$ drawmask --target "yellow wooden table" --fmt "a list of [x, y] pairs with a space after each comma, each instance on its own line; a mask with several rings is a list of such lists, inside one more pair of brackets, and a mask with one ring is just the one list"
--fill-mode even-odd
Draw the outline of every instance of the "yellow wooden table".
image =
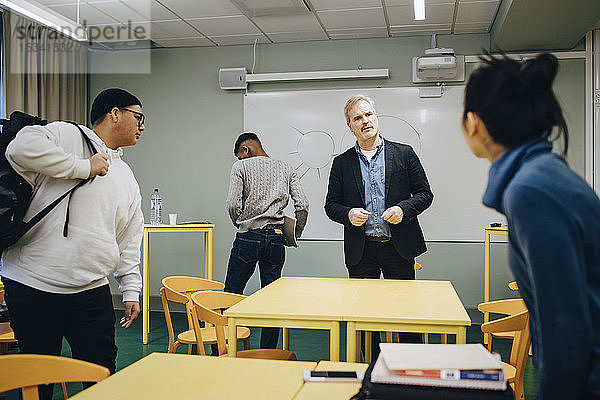
[[[484, 248], [484, 302], [490, 302], [490, 271], [491, 249], [491, 235], [508, 235], [508, 227], [497, 227], [485, 226], [483, 228], [485, 233]], [[484, 311], [484, 323], [489, 321], [489, 313]], [[484, 334], [484, 343], [487, 344], [489, 340], [489, 334]]]
[[292, 399], [303, 385], [302, 373], [306, 369], [315, 369], [316, 362], [300, 362], [218, 357], [177, 354], [153, 353], [123, 369], [106, 379], [72, 397], [77, 400], [136, 399], [152, 400], [177, 399], [204, 399], [235, 400]]
[[[340, 287], [346, 279], [299, 278], [283, 277], [251, 295], [228, 309], [224, 313], [228, 318], [229, 335], [233, 331], [235, 338], [236, 326], [283, 327], [283, 349], [289, 349], [289, 343], [288, 328], [322, 329], [330, 331], [330, 360], [339, 361], [339, 340], [340, 330], [339, 323], [342, 318], [345, 297], [338, 293]], [[236, 357], [237, 347], [229, 344], [228, 353], [230, 357]]]
[[[410, 280], [370, 279], [350, 280], [355, 288], [347, 298], [343, 318], [347, 323], [347, 362], [353, 362], [359, 359], [360, 348], [358, 341], [360, 331], [384, 331], [428, 333], [438, 333], [443, 335], [452, 334], [456, 335], [456, 343], [466, 343], [466, 327], [471, 325], [471, 320], [450, 281]], [[370, 360], [370, 343], [365, 343], [366, 360]]]
[[[294, 400], [346, 400], [350, 398], [359, 391], [362, 382], [305, 382], [298, 394], [294, 398]], [[319, 362], [315, 370], [324, 371], [360, 371], [365, 372], [369, 364], [357, 363], [351, 363], [324, 361]]]
[[[289, 349], [289, 337], [285, 328], [330, 329], [330, 361], [339, 361], [339, 323], [347, 320], [347, 361], [354, 362], [357, 358], [357, 332], [377, 330], [457, 334], [457, 343], [466, 343], [466, 327], [472, 323], [449, 281], [414, 281], [366, 279], [283, 277], [233, 306], [223, 313], [229, 318], [229, 333], [235, 335], [237, 326], [283, 327], [283, 349]], [[236, 357], [236, 346], [230, 346], [228, 352], [230, 357]]]
[[150, 243], [149, 239], [150, 233], [157, 232], [167, 233], [184, 232], [205, 232], [204, 251], [204, 258], [205, 272], [204, 277], [207, 279], [212, 279], [213, 271], [213, 234], [214, 224], [191, 224], [169, 225], [158, 225], [144, 224], [143, 237], [142, 281], [142, 306], [143, 344], [148, 344], [148, 334], [150, 330], [149, 305], [149, 271], [150, 249]]

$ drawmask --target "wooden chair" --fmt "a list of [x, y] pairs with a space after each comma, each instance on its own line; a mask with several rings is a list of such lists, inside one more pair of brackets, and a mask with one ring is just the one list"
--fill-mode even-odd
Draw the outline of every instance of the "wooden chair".
[[[518, 285], [516, 281], [512, 281], [508, 283], [508, 288], [513, 291], [518, 291]], [[505, 333], [506, 336], [502, 336], [500, 335], [497, 337], [506, 337], [511, 338], [513, 337], [512, 333]], [[530, 347], [529, 352], [529, 356], [532, 356], [532, 347]]]
[[[188, 346], [188, 354], [192, 354], [193, 348], [197, 343], [196, 336], [193, 327], [192, 319], [189, 312], [191, 306], [190, 299], [191, 294], [197, 291], [212, 290], [221, 290], [225, 287], [223, 283], [196, 277], [180, 276], [163, 277], [160, 293], [162, 303], [169, 337], [168, 349], [168, 353], [175, 353], [177, 348], [183, 344]], [[169, 301], [185, 305], [188, 322], [188, 330], [178, 334], [176, 340], [169, 309]], [[217, 342], [214, 326], [201, 328], [202, 335], [205, 344], [216, 344]], [[250, 329], [243, 327], [239, 327], [237, 333], [237, 340], [242, 340], [244, 343], [244, 348], [249, 350], [249, 343]]]
[[[482, 312], [486, 312], [507, 315], [514, 315], [527, 310], [523, 300], [520, 298], [516, 298], [512, 299], [507, 299], [478, 304], [478, 310]], [[493, 338], [514, 339], [514, 332], [497, 332], [489, 335], [488, 342], [487, 349], [491, 352], [492, 350]]]
[[[394, 335], [393, 332], [386, 332], [386, 342], [390, 343], [394, 342], [398, 342], [398, 340], [397, 335]], [[422, 264], [419, 264], [421, 263], [415, 261], [414, 266], [414, 271], [418, 271], [422, 269]], [[428, 338], [428, 333], [423, 333], [424, 339], [424, 343], [427, 344], [429, 343]]]
[[527, 310], [515, 314], [485, 323], [481, 327], [482, 332], [487, 333], [514, 332], [514, 337], [511, 349], [509, 364], [503, 362], [507, 380], [513, 390], [515, 400], [524, 400], [524, 392], [523, 381], [525, 369], [528, 359], [528, 355], [531, 342], [530, 333], [528, 325], [529, 316]]
[[0, 355], [0, 370], [2, 374], [0, 381], [0, 393], [20, 388], [22, 388], [22, 400], [37, 400], [39, 396], [37, 385], [70, 382], [98, 382], [108, 377], [110, 373], [107, 368], [91, 363], [70, 358], [44, 355], [22, 354]]
[[[190, 313], [192, 317], [197, 339], [197, 346], [199, 350], [203, 348], [203, 343], [205, 343], [199, 322], [203, 321], [214, 325], [216, 333], [218, 352], [220, 356], [227, 356], [226, 336], [228, 321], [227, 317], [222, 315], [222, 311], [236, 304], [247, 296], [224, 292], [205, 291], [203, 292], [197, 292], [191, 295], [193, 307]], [[242, 358], [253, 358], [296, 361], [296, 357], [294, 353], [288, 350], [274, 349], [256, 349], [250, 350], [237, 351], [237, 357]]]
[[[12, 329], [9, 322], [0, 322], [0, 354], [6, 354], [8, 351], [8, 344], [17, 342]], [[4, 291], [3, 287], [0, 287], [0, 302], [4, 302]]]

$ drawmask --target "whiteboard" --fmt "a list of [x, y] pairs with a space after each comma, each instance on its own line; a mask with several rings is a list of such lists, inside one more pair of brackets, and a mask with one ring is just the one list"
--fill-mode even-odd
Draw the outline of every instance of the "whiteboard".
[[[343, 108], [348, 98], [360, 92], [372, 98], [379, 118], [380, 134], [387, 139], [411, 145], [420, 158], [434, 194], [433, 205], [418, 217], [427, 241], [482, 241], [484, 234], [482, 227], [494, 222], [506, 222], [500, 214], [482, 205], [481, 199], [486, 186], [489, 160], [474, 157], [466, 144], [460, 127], [464, 86], [446, 87], [442, 98], [419, 98], [418, 87], [394, 88], [295, 91], [247, 93], [244, 98], [244, 129], [258, 134], [266, 152], [272, 157], [289, 162], [296, 171], [310, 202], [309, 218], [301, 238], [320, 240], [343, 239], [343, 226], [329, 220], [323, 211], [332, 159], [354, 145], [356, 139], [346, 125]], [[293, 216], [291, 201], [286, 213]]]

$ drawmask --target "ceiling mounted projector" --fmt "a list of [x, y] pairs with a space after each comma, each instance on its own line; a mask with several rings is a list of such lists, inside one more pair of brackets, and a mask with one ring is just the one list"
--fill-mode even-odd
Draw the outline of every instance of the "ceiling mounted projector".
[[436, 48], [438, 47], [425, 50], [423, 55], [419, 57], [413, 57], [413, 83], [426, 82], [437, 82], [460, 81], [464, 81], [464, 56], [456, 56], [453, 49], [449, 48]]

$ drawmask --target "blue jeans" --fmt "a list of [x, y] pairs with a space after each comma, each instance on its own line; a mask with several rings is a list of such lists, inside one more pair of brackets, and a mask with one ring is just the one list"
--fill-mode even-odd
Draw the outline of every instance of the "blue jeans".
[[[260, 276], [261, 288], [266, 286], [281, 277], [281, 273], [285, 259], [284, 236], [271, 229], [257, 229], [242, 233], [237, 233], [230, 255], [225, 284], [225, 291], [239, 294], [243, 294], [245, 287], [255, 270], [258, 261]], [[262, 328], [260, 348], [276, 348], [279, 334], [279, 328]]]

